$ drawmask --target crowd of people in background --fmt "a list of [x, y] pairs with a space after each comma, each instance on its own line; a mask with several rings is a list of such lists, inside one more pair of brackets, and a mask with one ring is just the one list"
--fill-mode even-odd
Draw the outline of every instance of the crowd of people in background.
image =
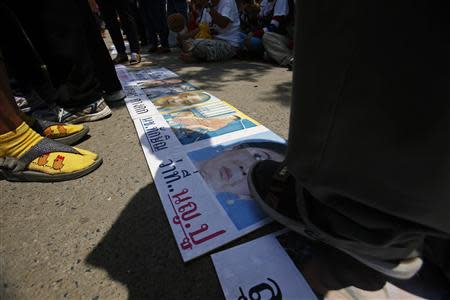
[[[251, 59], [263, 59], [274, 62], [282, 66], [292, 68], [293, 60], [294, 0], [198, 0], [148, 0], [120, 1], [90, 0], [94, 12], [102, 16], [118, 54], [114, 59], [114, 63], [125, 63], [136, 64], [141, 61], [140, 52], [140, 46], [148, 46], [148, 53], [169, 53], [171, 46], [179, 46], [182, 50], [180, 57], [184, 62], [203, 61], [221, 61], [235, 57]], [[130, 58], [128, 58], [124, 41], [120, 28], [120, 23], [129, 42], [130, 50]], [[171, 44], [169, 40], [171, 31], [176, 38], [176, 42]]]

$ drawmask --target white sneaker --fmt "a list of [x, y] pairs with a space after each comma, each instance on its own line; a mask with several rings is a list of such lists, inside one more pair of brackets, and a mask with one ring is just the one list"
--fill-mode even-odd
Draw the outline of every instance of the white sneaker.
[[105, 118], [111, 115], [112, 113], [110, 109], [102, 97], [101, 99], [94, 102], [86, 106], [78, 108], [74, 108], [66, 109], [60, 108], [58, 112], [58, 121], [64, 123], [73, 123], [73, 124], [86, 122], [95, 121]]

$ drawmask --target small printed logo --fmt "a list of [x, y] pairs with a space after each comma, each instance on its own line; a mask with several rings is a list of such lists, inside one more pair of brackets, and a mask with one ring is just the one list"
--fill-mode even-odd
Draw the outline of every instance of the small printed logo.
[[62, 169], [64, 165], [63, 162], [65, 158], [64, 156], [58, 155], [55, 159], [53, 163], [52, 168], [56, 170], [60, 170]]

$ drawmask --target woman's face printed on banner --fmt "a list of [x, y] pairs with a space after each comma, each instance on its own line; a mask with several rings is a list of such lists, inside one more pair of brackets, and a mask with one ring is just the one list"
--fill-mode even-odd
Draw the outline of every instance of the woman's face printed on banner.
[[140, 81], [138, 82], [138, 86], [143, 89], [155, 87], [168, 85], [182, 83], [183, 81], [182, 79], [176, 78], [171, 78], [173, 79], [155, 80], [146, 80]]
[[197, 117], [194, 113], [190, 112], [182, 112], [177, 114], [171, 121], [174, 123], [182, 125], [186, 129], [195, 130], [199, 128], [207, 129], [209, 131], [213, 131], [217, 130], [226, 126], [232, 122], [240, 119], [240, 117], [235, 115], [231, 115], [227, 116], [206, 118]]
[[236, 195], [241, 199], [250, 198], [250, 194], [247, 182], [247, 177], [249, 169], [255, 161], [269, 159], [278, 161], [282, 161], [283, 155], [269, 149], [254, 147], [250, 147], [246, 148], [232, 149], [225, 151], [204, 163], [199, 170], [206, 183], [217, 193], [232, 193]]
[[182, 93], [177, 95], [162, 97], [157, 99], [153, 102], [156, 106], [163, 107], [189, 106], [192, 105], [202, 103], [210, 99], [210, 97], [208, 94], [200, 92], [201, 93]]

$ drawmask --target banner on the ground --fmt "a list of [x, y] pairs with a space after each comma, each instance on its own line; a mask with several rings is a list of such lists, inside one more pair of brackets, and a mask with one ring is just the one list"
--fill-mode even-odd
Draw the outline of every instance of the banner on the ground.
[[317, 299], [305, 280], [283, 248], [276, 240], [275, 234], [271, 234], [263, 237], [221, 252], [211, 255], [222, 288], [226, 299], [239, 300], [274, 299], [274, 300], [289, 299], [305, 299], [312, 300]]
[[183, 81], [173, 72], [160, 67], [129, 70], [118, 66], [118, 71], [127, 95], [125, 102], [135, 125], [141, 144], [168, 219], [184, 261], [190, 260], [221, 246], [262, 226], [270, 221], [251, 197], [247, 184], [247, 176], [250, 166], [258, 160], [269, 159], [282, 160], [285, 148], [284, 140], [254, 120], [220, 99]]

